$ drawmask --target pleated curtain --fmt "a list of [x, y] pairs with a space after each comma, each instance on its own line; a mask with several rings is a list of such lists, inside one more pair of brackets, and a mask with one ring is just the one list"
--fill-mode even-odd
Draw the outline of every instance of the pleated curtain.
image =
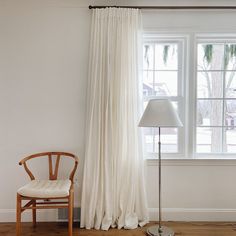
[[83, 179], [81, 209], [81, 227], [107, 230], [112, 227], [131, 229], [142, 226], [148, 222], [148, 216], [143, 171], [143, 163], [142, 156], [139, 150], [138, 123], [138, 89], [139, 85], [138, 72], [138, 44], [141, 27], [141, 15], [138, 9], [107, 8], [103, 9], [93, 9], [92, 15], [90, 54], [88, 85], [86, 139], [86, 148]]

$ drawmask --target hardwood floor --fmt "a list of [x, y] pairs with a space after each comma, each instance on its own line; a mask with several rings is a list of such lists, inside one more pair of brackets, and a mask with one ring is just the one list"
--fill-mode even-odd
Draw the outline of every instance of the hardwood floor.
[[[196, 222], [192, 223], [180, 222], [167, 222], [163, 224], [173, 228], [177, 236], [224, 236], [236, 236], [236, 223], [216, 223]], [[66, 224], [62, 223], [37, 223], [37, 227], [33, 228], [31, 223], [22, 223], [22, 236], [67, 236], [68, 232]], [[75, 226], [73, 235], [84, 236], [141, 236], [146, 235], [146, 228], [154, 223], [152, 223], [147, 226], [133, 230], [123, 230], [111, 229], [107, 231], [88, 230], [80, 229]], [[15, 223], [0, 223], [0, 236], [15, 236]]]

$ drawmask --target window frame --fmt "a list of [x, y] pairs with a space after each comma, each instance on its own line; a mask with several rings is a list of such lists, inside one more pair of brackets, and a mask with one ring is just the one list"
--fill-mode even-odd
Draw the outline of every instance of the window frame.
[[[178, 152], [174, 153], [162, 153], [162, 157], [165, 159], [185, 159], [187, 155], [188, 151], [187, 139], [188, 135], [187, 115], [188, 111], [187, 100], [187, 89], [186, 88], [188, 84], [187, 77], [187, 56], [188, 36], [184, 34], [168, 34], [151, 32], [147, 32], [143, 34], [143, 44], [148, 43], [177, 43], [178, 45], [178, 92], [177, 96], [169, 96], [165, 97], [161, 96], [157, 97], [158, 96], [150, 96], [147, 98], [142, 97], [142, 103], [150, 99], [159, 98], [168, 98], [172, 101], [178, 102], [179, 114], [184, 125], [182, 128], [178, 128]], [[158, 153], [152, 152], [154, 153], [148, 153], [144, 152], [144, 158], [152, 160], [157, 158]], [[145, 70], [141, 67], [141, 74]], [[144, 139], [144, 135], [142, 135], [142, 139]], [[143, 141], [143, 145], [145, 145], [144, 140]], [[143, 58], [143, 52], [142, 55]], [[142, 64], [143, 66], [143, 61]]]
[[[232, 34], [223, 34], [225, 33], [214, 34], [208, 33], [210, 34], [194, 34], [194, 41], [192, 46], [194, 47], [194, 52], [192, 56], [194, 57], [194, 73], [193, 80], [194, 80], [193, 84], [194, 96], [193, 101], [194, 99], [194, 104], [193, 127], [189, 127], [192, 128], [192, 137], [190, 137], [193, 141], [193, 157], [197, 159], [210, 159], [214, 160], [221, 159], [219, 160], [236, 159], [236, 152], [234, 153], [221, 152], [217, 153], [201, 153], [197, 152], [197, 128], [199, 127], [197, 124], [197, 101], [199, 100], [197, 94], [197, 82], [198, 74], [197, 76], [198, 70], [198, 45], [199, 43], [208, 44], [216, 44], [218, 43], [227, 44], [231, 43], [236, 44], [236, 35]], [[236, 98], [232, 99], [225, 99], [225, 97], [224, 96], [221, 100], [223, 101], [223, 110], [224, 108], [224, 102], [228, 100], [236, 100]], [[222, 129], [226, 127], [227, 126], [217, 126]], [[227, 71], [228, 70], [222, 69], [221, 72]], [[208, 100], [214, 100], [214, 98], [212, 99], [209, 98]], [[187, 69], [191, 71], [191, 68], [187, 68]], [[205, 126], [200, 126], [204, 128]], [[206, 127], [210, 127], [211, 126], [206, 126]], [[199, 99], [202, 100], [204, 99]]]

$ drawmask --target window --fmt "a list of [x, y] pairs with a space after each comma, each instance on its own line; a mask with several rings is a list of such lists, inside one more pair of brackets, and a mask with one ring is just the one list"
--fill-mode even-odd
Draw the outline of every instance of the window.
[[200, 39], [197, 44], [197, 78], [196, 95], [197, 99], [196, 112], [196, 153], [211, 153], [215, 154], [219, 153], [223, 154], [230, 153], [236, 153], [236, 41], [228, 40], [215, 40], [211, 39], [205, 40]]
[[[143, 109], [147, 105], [148, 100], [158, 98], [166, 98], [170, 99], [179, 114], [184, 126], [183, 128], [161, 128], [161, 137], [163, 157], [172, 158], [227, 158], [231, 157], [235, 158], [236, 150], [236, 37], [224, 35], [196, 35], [192, 33], [181, 35], [168, 36], [164, 35], [157, 35], [152, 33], [149, 35], [145, 35], [143, 46], [143, 65], [142, 69], [143, 77]], [[143, 139], [145, 154], [145, 158], [157, 158], [158, 146], [158, 130], [151, 128], [143, 128]]]
[[[143, 46], [143, 107], [145, 108], [148, 102], [148, 100], [156, 98], [167, 98], [171, 100], [174, 106], [181, 116], [182, 121], [184, 121], [185, 113], [184, 90], [184, 39], [175, 37], [158, 37], [150, 38], [146, 37]], [[171, 155], [171, 157], [183, 154], [184, 138], [184, 128], [162, 128], [161, 133], [162, 151], [166, 156]], [[152, 157], [156, 158], [156, 154], [158, 151], [158, 129], [152, 128], [144, 128], [143, 131], [145, 153], [147, 157], [152, 158]]]

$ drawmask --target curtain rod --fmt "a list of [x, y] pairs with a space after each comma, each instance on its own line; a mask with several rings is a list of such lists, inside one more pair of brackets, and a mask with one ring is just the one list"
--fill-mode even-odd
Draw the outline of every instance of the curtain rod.
[[115, 6], [117, 5], [111, 6], [104, 6], [94, 5], [96, 6], [89, 5], [89, 9], [94, 9], [111, 7], [118, 8], [128, 8], [145, 9], [150, 9], [167, 10], [183, 10], [187, 9], [192, 10], [190, 9], [197, 10], [211, 10], [224, 9], [231, 10], [236, 9], [236, 6]]

